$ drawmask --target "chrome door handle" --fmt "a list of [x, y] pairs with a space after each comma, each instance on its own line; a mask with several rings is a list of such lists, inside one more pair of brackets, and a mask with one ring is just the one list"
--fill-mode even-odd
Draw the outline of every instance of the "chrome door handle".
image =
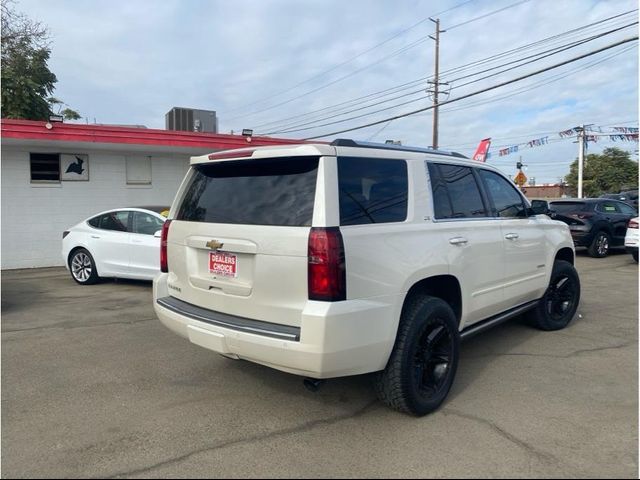
[[142, 243], [142, 241], [138, 240], [132, 240], [132, 243], [138, 243], [136, 244]]
[[463, 245], [469, 242], [468, 241], [466, 238], [462, 237], [456, 237], [449, 239], [449, 243], [453, 245]]
[[102, 238], [101, 237], [96, 235], [91, 235], [91, 238], [98, 239]]
[[519, 235], [516, 233], [509, 233], [505, 235], [505, 239], [511, 240], [515, 240], [519, 238]]

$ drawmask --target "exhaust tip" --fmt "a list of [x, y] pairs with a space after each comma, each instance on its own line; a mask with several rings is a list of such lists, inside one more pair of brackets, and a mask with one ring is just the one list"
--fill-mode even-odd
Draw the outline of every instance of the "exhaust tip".
[[319, 379], [308, 378], [304, 378], [303, 381], [305, 388], [311, 392], [315, 393], [319, 391], [319, 390], [325, 382], [325, 380]]

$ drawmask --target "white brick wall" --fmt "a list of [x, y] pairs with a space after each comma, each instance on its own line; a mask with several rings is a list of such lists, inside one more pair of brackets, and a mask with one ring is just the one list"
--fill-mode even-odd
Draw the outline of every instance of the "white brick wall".
[[[125, 152], [93, 151], [89, 148], [70, 151], [54, 149], [11, 147], [3, 146], [1, 164], [1, 269], [55, 266], [63, 265], [61, 250], [62, 232], [67, 228], [101, 211], [113, 208], [146, 205], [170, 205], [179, 186], [188, 168], [188, 155], [152, 154], [152, 184], [148, 186], [126, 185]], [[55, 185], [30, 184], [29, 152], [68, 153], [85, 153], [89, 155], [89, 181], [65, 182]], [[137, 152], [130, 155], [141, 155]]]

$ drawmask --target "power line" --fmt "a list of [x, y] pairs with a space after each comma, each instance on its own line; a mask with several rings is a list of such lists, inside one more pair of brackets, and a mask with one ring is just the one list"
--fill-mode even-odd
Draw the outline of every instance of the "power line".
[[[429, 35], [417, 39], [412, 43], [372, 63], [366, 65], [350, 73], [316, 88], [279, 103], [251, 112], [234, 117], [227, 121], [231, 121], [264, 112], [282, 106], [326, 88], [353, 76], [371, 67], [379, 64], [384, 61], [399, 55], [425, 42], [429, 39]], [[506, 10], [517, 6], [532, 0], [521, 0], [500, 9], [462, 23], [467, 24], [472, 22]], [[461, 26], [461, 23], [453, 27]], [[264, 103], [262, 101], [253, 103]], [[429, 17], [420, 22], [426, 21]]]
[[499, 9], [482, 15], [463, 22], [459, 23], [447, 28], [448, 31], [468, 24], [488, 17], [496, 14], [511, 8], [521, 5], [521, 4], [529, 2], [531, 0], [523, 0]]
[[[316, 127], [304, 128], [310, 125], [318, 124], [320, 122], [364, 110], [398, 99], [414, 95], [423, 93], [422, 88], [411, 92], [374, 103], [342, 112], [338, 114], [332, 114], [302, 123], [296, 123], [292, 125], [279, 127], [280, 129], [258, 134], [264, 136], [297, 132], [311, 129], [360, 118], [378, 113], [419, 101], [426, 100], [424, 97], [411, 100], [397, 104], [343, 120], [316, 125]], [[562, 48], [557, 48], [552, 52], [534, 59], [520, 63], [520, 64], [501, 71], [466, 83], [460, 86], [465, 86], [532, 63], [581, 45], [620, 30], [616, 29], [586, 39], [579, 42], [574, 42]]]
[[[576, 47], [630, 27], [638, 24], [638, 21], [632, 23], [580, 40], [570, 43], [565, 46], [557, 47], [516, 60], [478, 72], [449, 81], [453, 83], [462, 79], [479, 75], [501, 67], [514, 64], [535, 57], [532, 61], [537, 61]], [[512, 68], [506, 69], [462, 84], [454, 86], [452, 89], [460, 88], [468, 85], [506, 72], [523, 65], [532, 62], [524, 62]]]
[[528, 86], [521, 87], [514, 91], [504, 95], [499, 95], [467, 105], [446, 109], [445, 112], [453, 112], [462, 110], [495, 102], [497, 100], [501, 100], [515, 96], [555, 82], [574, 74], [592, 67], [631, 50], [637, 46], [633, 45], [613, 54], [609, 55], [602, 59], [590, 62], [581, 67], [577, 68], [565, 73], [560, 73]]
[[430, 17], [444, 14], [461, 7], [476, 0], [466, 0], [450, 8], [423, 18], [419, 21], [404, 29], [381, 42], [367, 49], [344, 61], [306, 79], [288, 88], [268, 97], [258, 101], [255, 101], [250, 104], [230, 110], [223, 113], [233, 112], [239, 110], [257, 103], [263, 103], [271, 99], [275, 98], [295, 89], [298, 87], [323, 76], [341, 67], [350, 63], [368, 53], [386, 44], [429, 20]]
[[489, 63], [493, 60], [501, 57], [510, 56], [524, 50], [568, 36], [572, 36], [574, 34], [609, 21], [617, 19], [621, 17], [629, 15], [638, 11], [638, 9], [633, 9], [628, 11], [575, 28], [571, 30], [547, 37], [531, 43], [508, 50], [499, 54], [492, 55], [465, 65], [461, 67], [456, 67], [442, 73], [445, 74], [450, 74], [462, 70], [471, 68], [480, 64]]
[[425, 36], [404, 47], [403, 47], [388, 55], [372, 63], [370, 63], [348, 74], [308, 91], [274, 105], [252, 112], [231, 118], [229, 121], [231, 121], [271, 110], [285, 105], [317, 92], [342, 81], [383, 62], [391, 58], [398, 56], [416, 46], [426, 42], [430, 37]]
[[[621, 45], [637, 40], [638, 35], [625, 39], [570, 59], [535, 71], [495, 85], [452, 99], [441, 102], [441, 105], [452, 103], [502, 87], [545, 72], [574, 62]], [[380, 124], [388, 121], [406, 117], [425, 111], [429, 110], [434, 107], [427, 107], [408, 112], [363, 125], [329, 133], [306, 138], [305, 140], [309, 140], [316, 139], [356, 130]]]
[[384, 124], [382, 128], [381, 128], [372, 135], [366, 139], [368, 140], [366, 141], [370, 141], [372, 140], [389, 126], [392, 122], [393, 121], [390, 121], [385, 124]]
[[[291, 121], [307, 117], [317, 117], [322, 112], [333, 113], [337, 113], [347, 108], [369, 101], [384, 97], [404, 91], [416, 86], [423, 81], [432, 77], [430, 76], [425, 76], [412, 81], [366, 95], [308, 112], [287, 117], [278, 120], [274, 120], [253, 126], [254, 130], [264, 127], [269, 127], [272, 129], [288, 129], [294, 126], [298, 126], [298, 123]], [[443, 74], [454, 72], [461, 72], [475, 66], [485, 63], [490, 63], [502, 57], [506, 57], [511, 56], [531, 47], [540, 46], [546, 43], [556, 41], [565, 36], [574, 36], [578, 31], [590, 29], [603, 23], [608, 22], [637, 11], [636, 9], [569, 30], [570, 31], [548, 37], [544, 39], [509, 50], [444, 71]], [[457, 80], [478, 74], [476, 73], [455, 79]], [[552, 50], [547, 50], [531, 56], [540, 55]], [[381, 102], [369, 106], [377, 105], [385, 102]], [[522, 61], [522, 57], [515, 61]], [[499, 68], [499, 66], [493, 68]]]

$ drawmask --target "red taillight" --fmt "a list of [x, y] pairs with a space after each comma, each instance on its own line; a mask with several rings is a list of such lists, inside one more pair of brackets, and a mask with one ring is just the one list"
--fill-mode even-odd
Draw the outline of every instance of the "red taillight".
[[161, 272], [166, 273], [168, 272], [167, 244], [169, 228], [171, 220], [166, 220], [162, 228], [161, 237], [160, 260], [160, 266]]
[[308, 246], [308, 291], [310, 300], [331, 301], [340, 301], [346, 299], [346, 276], [344, 246], [341, 233], [338, 227], [331, 227], [325, 228], [313, 227], [310, 232]]
[[68, 231], [63, 231], [62, 238], [64, 239], [70, 232]]
[[628, 226], [628, 228], [637, 229], [639, 228], [639, 224], [638, 221], [634, 220], [630, 220]]

